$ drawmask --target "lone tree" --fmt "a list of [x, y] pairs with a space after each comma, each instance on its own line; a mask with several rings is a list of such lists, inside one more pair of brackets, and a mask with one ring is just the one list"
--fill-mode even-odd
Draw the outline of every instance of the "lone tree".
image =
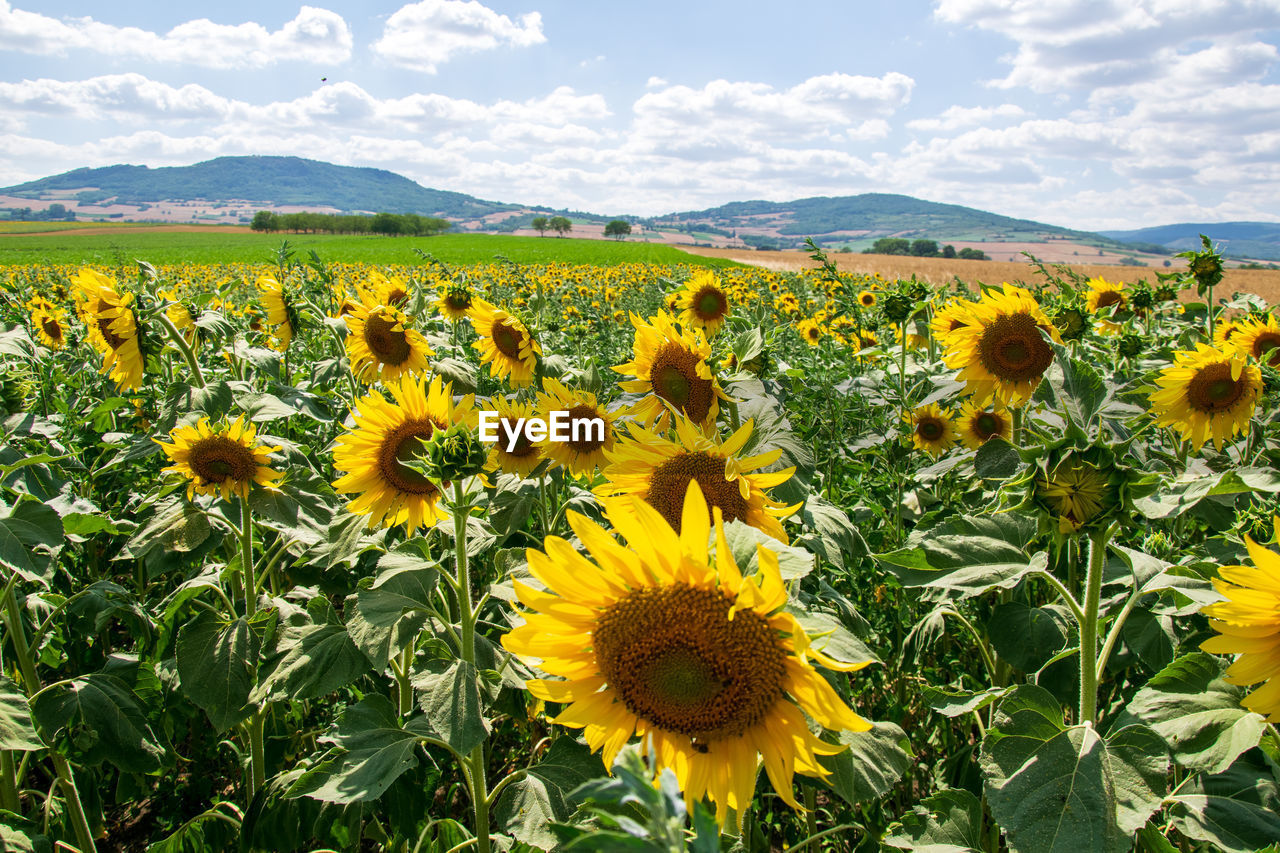
[[604, 228], [604, 236], [611, 236], [620, 241], [624, 236], [631, 234], [632, 230], [631, 224], [625, 220], [615, 219], [606, 224]]
[[548, 224], [549, 228], [557, 233], [557, 236], [562, 237], [573, 228], [570, 220], [563, 216], [555, 216], [550, 219]]
[[550, 228], [548, 217], [544, 216], [536, 216], [531, 221], [531, 227], [538, 232], [540, 236], [545, 236], [545, 232]]

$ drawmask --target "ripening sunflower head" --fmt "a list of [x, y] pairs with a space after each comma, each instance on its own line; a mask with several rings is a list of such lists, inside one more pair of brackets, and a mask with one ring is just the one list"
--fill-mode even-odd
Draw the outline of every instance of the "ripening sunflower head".
[[660, 432], [667, 430], [671, 409], [703, 426], [713, 424], [719, 412], [719, 401], [729, 399], [721, 389], [708, 364], [711, 348], [701, 330], [677, 327], [669, 313], [661, 312], [647, 322], [632, 313], [631, 320], [636, 331], [632, 361], [612, 368], [616, 372], [638, 378], [619, 383], [622, 390], [649, 395], [631, 407], [631, 414], [647, 426], [657, 420]]
[[[788, 595], [773, 551], [758, 548], [758, 571], [744, 578], [727, 543], [719, 509], [709, 511], [700, 489], [692, 483], [681, 503], [679, 533], [653, 508], [633, 496], [604, 500], [605, 511], [626, 545], [580, 514], [568, 512], [569, 523], [590, 554], [584, 557], [561, 537], [547, 537], [543, 551], [528, 549], [529, 571], [548, 588], [541, 591], [515, 580], [525, 622], [501, 638], [504, 648], [559, 679], [531, 679], [525, 686], [535, 698], [565, 705], [554, 722], [583, 730], [587, 742], [610, 768], [620, 750], [636, 734], [651, 744], [659, 767], [673, 770], [689, 807], [709, 797], [722, 825], [732, 809], [741, 819], [751, 804], [761, 759], [777, 795], [794, 808], [800, 808], [792, 789], [795, 771], [821, 779], [829, 776], [817, 757], [839, 753], [844, 747], [822, 741], [810, 732], [808, 718], [831, 731], [868, 731], [872, 725], [850, 709], [813, 665], [854, 672], [872, 661], [835, 660], [818, 649], [795, 617], [784, 610]], [[715, 554], [708, 548], [714, 528]]]
[[965, 324], [950, 333], [945, 361], [949, 367], [960, 370], [959, 378], [967, 382], [968, 390], [980, 404], [993, 399], [1004, 405], [1020, 405], [1028, 401], [1053, 359], [1053, 351], [1045, 335], [1057, 342], [1062, 342], [1058, 332], [1030, 293], [1025, 289], [1005, 284], [1001, 292], [989, 291], [979, 301], [965, 305]]
[[939, 346], [945, 350], [950, 346], [950, 340], [952, 333], [959, 329], [971, 324], [967, 314], [967, 309], [970, 303], [964, 300], [951, 300], [944, 304], [935, 311], [930, 322], [930, 329]]
[[1075, 533], [1096, 520], [1114, 505], [1116, 499], [1115, 488], [1106, 473], [1089, 463], [1081, 460], [1067, 459], [1055, 466], [1052, 471], [1037, 478], [1035, 484], [1037, 496], [1058, 520], [1059, 532], [1063, 534]]
[[219, 495], [227, 501], [234, 495], [245, 501], [253, 484], [274, 490], [283, 473], [270, 468], [269, 454], [281, 450], [279, 446], [266, 446], [258, 443], [255, 427], [242, 415], [230, 424], [214, 428], [206, 416], [194, 426], [177, 427], [170, 432], [171, 444], [154, 439], [174, 464], [164, 469], [164, 473], [178, 473], [189, 479], [188, 494], [192, 499], [196, 494]]
[[393, 398], [390, 402], [377, 390], [357, 401], [352, 425], [338, 438], [334, 453], [334, 466], [345, 474], [333, 483], [337, 492], [355, 495], [346, 508], [353, 513], [369, 515], [368, 527], [406, 525], [410, 533], [448, 516], [439, 506], [440, 491], [435, 484], [405, 463], [423, 454], [425, 445], [434, 433], [461, 422], [474, 429], [478, 424], [472, 395], [455, 402], [451, 395], [451, 386], [436, 376], [427, 387], [424, 379], [407, 373], [385, 386]]
[[961, 442], [969, 449], [977, 450], [989, 439], [999, 436], [1012, 441], [1012, 420], [1008, 411], [1002, 407], [986, 407], [977, 405], [974, 401], [968, 399], [962, 407], [957, 419], [957, 425]]
[[1273, 367], [1280, 367], [1280, 324], [1273, 315], [1267, 315], [1251, 317], [1239, 323], [1238, 331], [1229, 339], [1239, 352], [1260, 362], [1264, 362]]
[[42, 298], [37, 297], [27, 304], [31, 311], [30, 320], [31, 328], [35, 331], [41, 344], [52, 350], [62, 349], [66, 345], [67, 337], [66, 311], [58, 306]]
[[529, 419], [535, 416], [534, 405], [494, 396], [490, 401], [491, 409], [498, 414], [497, 440], [489, 450], [486, 470], [512, 474], [522, 479], [528, 478], [543, 460], [542, 448], [531, 437], [529, 431]]
[[137, 390], [141, 387], [144, 371], [144, 359], [139, 338], [140, 332], [132, 306], [134, 300], [132, 292], [118, 292], [113, 280], [92, 270], [82, 269], [73, 279], [77, 287], [80, 311], [86, 326], [90, 343], [105, 358], [100, 373], [108, 374], [121, 390]]
[[389, 277], [376, 269], [369, 272], [366, 281], [358, 287], [361, 301], [367, 303], [380, 304], [402, 309], [408, 304], [411, 296], [410, 288], [403, 280], [396, 276]]
[[634, 424], [629, 427], [629, 440], [619, 442], [616, 449], [606, 454], [611, 463], [603, 472], [608, 481], [595, 490], [599, 496], [634, 494], [658, 511], [675, 530], [680, 531], [682, 506], [689, 482], [697, 481], [708, 505], [719, 509], [726, 521], [739, 520], [783, 542], [789, 540], [780, 520], [793, 514], [800, 506], [784, 506], [768, 496], [765, 490], [788, 480], [794, 473], [794, 467], [766, 474], [757, 470], [775, 463], [781, 455], [780, 448], [746, 458], [738, 455], [751, 437], [754, 422], [749, 420], [736, 432], [722, 442], [716, 437], [709, 436], [687, 418], [676, 418], [676, 437], [674, 441]]
[[433, 354], [424, 337], [414, 329], [408, 317], [397, 308], [387, 305], [360, 302], [356, 305], [345, 319], [348, 329], [345, 345], [353, 374], [364, 383], [371, 383], [377, 378], [386, 384], [405, 373], [419, 373], [427, 370], [427, 357]]
[[467, 317], [472, 308], [474, 297], [470, 289], [466, 285], [449, 282], [442, 282], [439, 291], [439, 296], [435, 304], [439, 312], [450, 321], [458, 322]]
[[956, 443], [957, 437], [953, 416], [948, 412], [943, 411], [938, 404], [932, 403], [915, 409], [904, 414], [903, 418], [910, 428], [913, 445], [918, 449], [927, 452], [936, 459]]
[[804, 318], [796, 324], [797, 332], [803, 341], [811, 347], [817, 347], [821, 342], [823, 335], [823, 331], [820, 325], [812, 319], [808, 318]]
[[727, 318], [730, 307], [729, 297], [713, 272], [705, 269], [694, 273], [679, 294], [678, 309], [680, 322], [687, 327], [702, 329], [709, 338], [719, 331]]
[[1113, 306], [1124, 307], [1127, 301], [1125, 282], [1112, 283], [1100, 278], [1092, 278], [1087, 281], [1088, 291], [1086, 295], [1086, 307], [1090, 313], [1096, 313], [1101, 310], [1107, 310], [1108, 315]]
[[876, 293], [870, 290], [864, 290], [859, 292], [858, 297], [858, 301], [861, 306], [865, 308], [872, 308], [876, 306], [878, 299]]
[[513, 315], [481, 299], [475, 299], [470, 311], [475, 330], [480, 337], [472, 346], [481, 353], [481, 362], [489, 364], [490, 375], [499, 380], [507, 378], [512, 387], [522, 387], [532, 383], [542, 349], [522, 321]]
[[[606, 454], [614, 448], [617, 435], [613, 416], [597, 402], [595, 394], [580, 390], [571, 390], [555, 379], [543, 378], [543, 391], [537, 395], [537, 415], [549, 422], [554, 411], [566, 411], [570, 422], [570, 439], [564, 442], [548, 439], [538, 443], [543, 456], [578, 476], [591, 477], [597, 468], [603, 468], [607, 463]], [[596, 428], [574, 428], [573, 423], [586, 421], [597, 418], [603, 425], [603, 436]]]
[[[1280, 556], [1246, 536], [1245, 540], [1253, 565], [1220, 566], [1214, 585], [1227, 600], [1208, 605], [1200, 611], [1210, 618], [1210, 626], [1220, 634], [1201, 643], [1201, 650], [1215, 654], [1240, 654], [1225, 672], [1225, 681], [1238, 685], [1262, 684], [1242, 699], [1242, 706], [1267, 718], [1268, 722], [1280, 724]], [[1280, 533], [1280, 518], [1274, 522]]]
[[196, 320], [191, 311], [181, 299], [177, 291], [171, 289], [158, 291], [157, 295], [171, 303], [166, 310], [166, 316], [183, 337], [187, 344], [193, 346], [197, 343], [199, 336], [199, 329], [196, 324]]
[[1219, 449], [1230, 438], [1244, 430], [1252, 417], [1262, 385], [1260, 368], [1247, 362], [1244, 355], [1238, 352], [1229, 353], [1197, 343], [1195, 351], [1176, 351], [1173, 365], [1165, 369], [1156, 380], [1161, 389], [1151, 394], [1152, 412], [1158, 424], [1176, 429], [1199, 450], [1211, 436]]
[[264, 275], [258, 277], [256, 282], [261, 302], [266, 309], [268, 322], [274, 326], [273, 335], [276, 341], [273, 347], [280, 352], [286, 352], [297, 330], [297, 317], [296, 310], [285, 292], [283, 285], [273, 277]]

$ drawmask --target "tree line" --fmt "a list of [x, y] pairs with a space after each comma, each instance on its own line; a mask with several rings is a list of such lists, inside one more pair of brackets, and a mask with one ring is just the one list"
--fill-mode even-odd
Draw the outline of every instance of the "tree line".
[[922, 257], [933, 257], [988, 260], [988, 256], [981, 250], [973, 248], [963, 248], [958, 251], [950, 243], [939, 248], [937, 241], [926, 239], [909, 240], [905, 238], [881, 238], [876, 240], [872, 247], [863, 251], [868, 254], [903, 255]]
[[382, 212], [370, 216], [349, 214], [328, 214], [312, 212], [290, 213], [279, 213], [263, 210], [256, 213], [250, 226], [253, 231], [269, 232], [286, 231], [296, 233], [375, 234], [390, 235], [429, 236], [449, 230], [453, 226], [448, 220], [415, 214], [397, 214]]

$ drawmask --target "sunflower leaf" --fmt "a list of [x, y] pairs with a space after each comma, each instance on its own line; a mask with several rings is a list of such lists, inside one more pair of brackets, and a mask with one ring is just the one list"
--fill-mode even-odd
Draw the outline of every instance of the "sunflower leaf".
[[31, 751], [45, 748], [45, 744], [41, 740], [34, 727], [28, 699], [10, 679], [0, 675], [0, 748], [17, 751]]
[[832, 774], [827, 782], [833, 791], [852, 806], [877, 799], [886, 794], [903, 775], [911, 762], [910, 742], [901, 728], [894, 723], [876, 722], [871, 730], [863, 732], [846, 731], [839, 734], [838, 741], [850, 748], [832, 756], [819, 756], [820, 763]]
[[93, 673], [52, 685], [32, 698], [31, 711], [44, 739], [50, 743], [61, 741], [60, 749], [79, 763], [95, 765], [108, 761], [124, 772], [146, 773], [158, 770], [164, 750], [148, 723], [133, 691], [119, 678], [101, 673]]
[[261, 637], [244, 616], [229, 622], [208, 611], [202, 611], [195, 619], [183, 626], [178, 636], [175, 654], [181, 689], [191, 700], [204, 709], [218, 732], [223, 732], [248, 715], [247, 703], [256, 673], [261, 643]]
[[491, 729], [482, 709], [480, 675], [474, 665], [464, 660], [444, 661], [435, 660], [426, 662], [423, 668], [413, 674], [411, 684], [418, 693], [418, 700], [434, 732], [459, 755], [466, 756], [487, 738]]
[[976, 853], [985, 849], [982, 828], [982, 806], [977, 797], [965, 789], [947, 789], [924, 799], [914, 809], [889, 827], [889, 833], [882, 842], [891, 847], [910, 850], [916, 853]]
[[1220, 774], [1196, 776], [1168, 798], [1170, 818], [1175, 827], [1184, 835], [1194, 840], [1207, 842], [1228, 853], [1248, 853], [1275, 843], [1280, 836], [1280, 788], [1275, 779], [1275, 766], [1259, 749], [1245, 753]]

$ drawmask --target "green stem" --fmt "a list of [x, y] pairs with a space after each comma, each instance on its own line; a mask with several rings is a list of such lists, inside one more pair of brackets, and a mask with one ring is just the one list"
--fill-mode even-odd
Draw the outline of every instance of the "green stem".
[[1079, 716], [1078, 723], [1096, 724], [1097, 718], [1098, 653], [1097, 642], [1098, 615], [1105, 557], [1110, 536], [1110, 528], [1101, 528], [1091, 532], [1083, 617], [1080, 623], [1080, 653], [1079, 657], [1080, 679]]
[[[96, 853], [96, 847], [84, 808], [76, 787], [73, 771], [65, 757], [52, 748], [49, 753], [66, 800], [68, 815], [75, 832], [81, 853]], [[40, 690], [40, 685], [28, 644], [15, 594], [11, 584], [4, 596], [4, 617], [8, 624], [10, 638], [17, 658], [25, 692], [29, 698]]]
[[203, 388], [205, 383], [198, 361], [193, 350], [162, 310], [156, 314], [156, 318], [172, 342], [179, 351], [190, 369], [196, 387]]
[[19, 813], [19, 797], [17, 787], [17, 779], [12, 750], [0, 750], [0, 807], [15, 813]]
[[413, 703], [413, 694], [409, 676], [412, 660], [412, 643], [401, 651], [399, 661], [392, 664], [393, 671], [395, 675], [398, 694], [398, 706], [401, 716], [406, 716], [412, 711]]
[[256, 710], [250, 718], [249, 727], [251, 754], [251, 786], [247, 800], [251, 801], [258, 791], [262, 790], [265, 784], [265, 767], [264, 720], [266, 712], [265, 707]]
[[[804, 786], [804, 793], [806, 829], [810, 840], [817, 834], [816, 795], [815, 790], [809, 786]], [[806, 842], [806, 850], [809, 842]]]
[[1104, 674], [1107, 662], [1118, 640], [1122, 629], [1130, 613], [1141, 596], [1136, 588], [1126, 602], [1124, 606], [1109, 630], [1098, 658], [1096, 668], [1096, 678], [1100, 682]]
[[1055, 590], [1071, 612], [1078, 625], [1084, 620], [1084, 614], [1080, 605], [1066, 586], [1054, 576], [1046, 571], [1038, 572], [1035, 576], [1040, 577], [1047, 581]]
[[951, 607], [942, 611], [943, 615], [950, 615], [959, 621], [970, 633], [974, 637], [992, 681], [992, 686], [1003, 686], [999, 681], [997, 664], [989, 643], [980, 633], [970, 620]]
[[[452, 509], [454, 521], [457, 596], [460, 615], [462, 658], [474, 667], [476, 615], [472, 608], [470, 579], [466, 547], [466, 522], [470, 507], [464, 491], [462, 479], [458, 477], [453, 484], [454, 497]], [[489, 809], [484, 742], [474, 748], [463, 765], [469, 782], [474, 814], [474, 828], [477, 853], [489, 853]]]
[[[252, 621], [257, 611], [257, 581], [254, 574], [253, 557], [253, 523], [251, 509], [247, 495], [241, 495], [241, 521], [240, 540], [242, 572], [244, 580], [247, 619]], [[249, 727], [250, 751], [250, 784], [247, 789], [249, 801], [265, 784], [264, 718], [266, 710], [265, 706], [256, 710], [250, 718]]]
[[1215, 329], [1214, 303], [1213, 296], [1213, 286], [1207, 286], [1207, 319], [1208, 341], [1212, 345], [1214, 339]]

